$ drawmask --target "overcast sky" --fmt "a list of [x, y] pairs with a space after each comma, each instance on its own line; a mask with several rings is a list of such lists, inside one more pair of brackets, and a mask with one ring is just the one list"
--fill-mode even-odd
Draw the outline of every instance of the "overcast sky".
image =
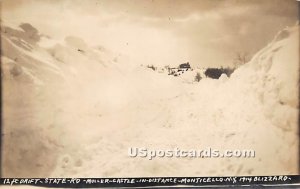
[[296, 0], [2, 0], [1, 20], [5, 23], [18, 24], [22, 22], [29, 22], [42, 33], [46, 34], [57, 40], [63, 40], [67, 35], [79, 36], [92, 45], [100, 45], [113, 51], [128, 55], [141, 63], [161, 65], [175, 65], [188, 61], [195, 66], [205, 67], [210, 66], [227, 66], [232, 64], [236, 52], [245, 52], [253, 54], [270, 42], [276, 33], [285, 27], [294, 25], [298, 18], [298, 8]]

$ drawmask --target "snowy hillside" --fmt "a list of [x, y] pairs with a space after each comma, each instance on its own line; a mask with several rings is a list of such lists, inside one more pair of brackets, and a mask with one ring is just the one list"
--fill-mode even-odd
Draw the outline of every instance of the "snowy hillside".
[[[180, 78], [171, 77], [166, 74], [160, 74], [144, 67], [128, 58], [101, 47], [91, 47], [79, 38], [69, 36], [62, 42], [56, 42], [52, 39], [41, 34], [27, 23], [20, 28], [3, 27], [1, 34], [3, 48], [2, 61], [4, 129], [4, 167], [3, 176], [36, 177], [120, 177], [143, 176], [196, 176], [296, 174], [298, 161], [298, 100], [299, 26], [282, 30], [270, 44], [255, 55], [252, 60], [235, 71], [230, 78], [223, 76], [218, 80], [204, 78], [199, 82], [187, 82], [195, 76], [195, 71]], [[127, 153], [129, 147], [146, 147], [150, 149], [172, 149], [176, 147], [184, 149], [205, 149], [209, 147], [219, 149], [252, 149], [256, 151], [256, 158], [194, 158], [158, 158], [151, 160], [144, 158], [130, 158]]]

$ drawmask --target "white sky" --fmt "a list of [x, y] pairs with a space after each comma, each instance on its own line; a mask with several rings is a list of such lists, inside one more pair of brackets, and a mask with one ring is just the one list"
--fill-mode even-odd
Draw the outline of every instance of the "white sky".
[[175, 65], [188, 61], [195, 66], [226, 66], [231, 65], [236, 52], [245, 52], [252, 54], [267, 44], [280, 29], [296, 23], [298, 14], [297, 2], [292, 0], [167, 0], [2, 0], [1, 20], [5, 23], [30, 23], [42, 33], [48, 35], [57, 40], [61, 40], [70, 35], [81, 37], [88, 43], [92, 45], [99, 45], [137, 59], [141, 63], [160, 65]]

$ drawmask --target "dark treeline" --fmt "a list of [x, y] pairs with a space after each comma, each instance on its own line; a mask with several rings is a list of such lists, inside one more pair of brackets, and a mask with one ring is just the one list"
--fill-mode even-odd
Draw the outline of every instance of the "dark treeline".
[[229, 78], [230, 76], [234, 71], [234, 69], [232, 68], [207, 68], [205, 72], [203, 73], [207, 76], [205, 77], [209, 77], [215, 79], [219, 79], [219, 78], [223, 73], [227, 75]]

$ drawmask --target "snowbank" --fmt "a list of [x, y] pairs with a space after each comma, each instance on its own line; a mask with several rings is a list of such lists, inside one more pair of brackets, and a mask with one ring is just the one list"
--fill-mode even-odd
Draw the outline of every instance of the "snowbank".
[[[127, 58], [104, 49], [91, 47], [78, 37], [67, 37], [64, 42], [60, 42], [46, 48], [36, 43], [29, 42], [30, 49], [21, 47], [14, 42], [15, 38], [23, 39], [23, 37], [8, 33], [1, 35], [4, 46], [4, 53], [1, 59], [5, 61], [4, 77], [4, 160], [4, 176], [35, 177], [118, 177], [141, 176], [197, 176], [297, 174], [298, 141], [297, 120], [298, 112], [298, 65], [299, 59], [298, 26], [283, 31], [265, 48], [258, 52], [251, 61], [234, 72], [230, 78], [224, 75], [218, 80], [204, 78], [199, 82], [190, 82], [199, 70], [195, 70], [180, 78], [154, 72]], [[215, 158], [209, 159], [169, 158], [160, 158], [152, 160], [128, 157], [127, 150], [131, 147], [146, 147], [152, 149], [172, 149], [176, 147], [184, 149], [205, 149], [209, 147], [221, 150], [230, 149], [256, 149], [256, 158]], [[12, 65], [17, 65], [15, 72], [26, 70], [17, 76], [11, 74]], [[32, 80], [37, 80], [44, 84], [38, 85]], [[31, 161], [35, 155], [35, 162]], [[31, 29], [34, 34], [40, 35]], [[25, 80], [28, 76], [31, 80]]]
[[[92, 176], [114, 177], [119, 176], [158, 176], [245, 175], [297, 174], [298, 137], [297, 132], [297, 85], [298, 78], [294, 71], [298, 69], [298, 47], [297, 40], [299, 30], [295, 27], [288, 30], [289, 35], [285, 38], [276, 38], [271, 44], [256, 55], [253, 60], [236, 71], [230, 79], [224, 76], [217, 80], [205, 78], [198, 83], [191, 85], [178, 78], [169, 77], [150, 71], [146, 72], [141, 69], [131, 77], [132, 81], [140, 81], [132, 84], [140, 91], [145, 91], [123, 109], [113, 112], [107, 117], [103, 116], [98, 126], [108, 128], [97, 132], [97, 128], [91, 129], [96, 133], [89, 142], [83, 144], [73, 156], [67, 155], [68, 159], [74, 163], [66, 168], [63, 160], [58, 162], [58, 166], [53, 175]], [[187, 149], [203, 149], [210, 147], [221, 149], [252, 149], [256, 151], [256, 158], [236, 159], [163, 159], [148, 160], [143, 158], [131, 158], [127, 156], [128, 147], [146, 147], [154, 149], [172, 149], [176, 147]], [[79, 160], [80, 164], [74, 164]], [[294, 95], [285, 96], [289, 93]], [[138, 97], [143, 97], [140, 101]]]
[[299, 70], [299, 27], [297, 26], [289, 29], [285, 29], [277, 34], [274, 40], [266, 47], [257, 53], [249, 63], [234, 72], [232, 79], [233, 84], [237, 84], [237, 83], [248, 91], [253, 91], [263, 106], [265, 115], [273, 122], [273, 124], [286, 130], [292, 129], [294, 130], [298, 123], [298, 108]]

